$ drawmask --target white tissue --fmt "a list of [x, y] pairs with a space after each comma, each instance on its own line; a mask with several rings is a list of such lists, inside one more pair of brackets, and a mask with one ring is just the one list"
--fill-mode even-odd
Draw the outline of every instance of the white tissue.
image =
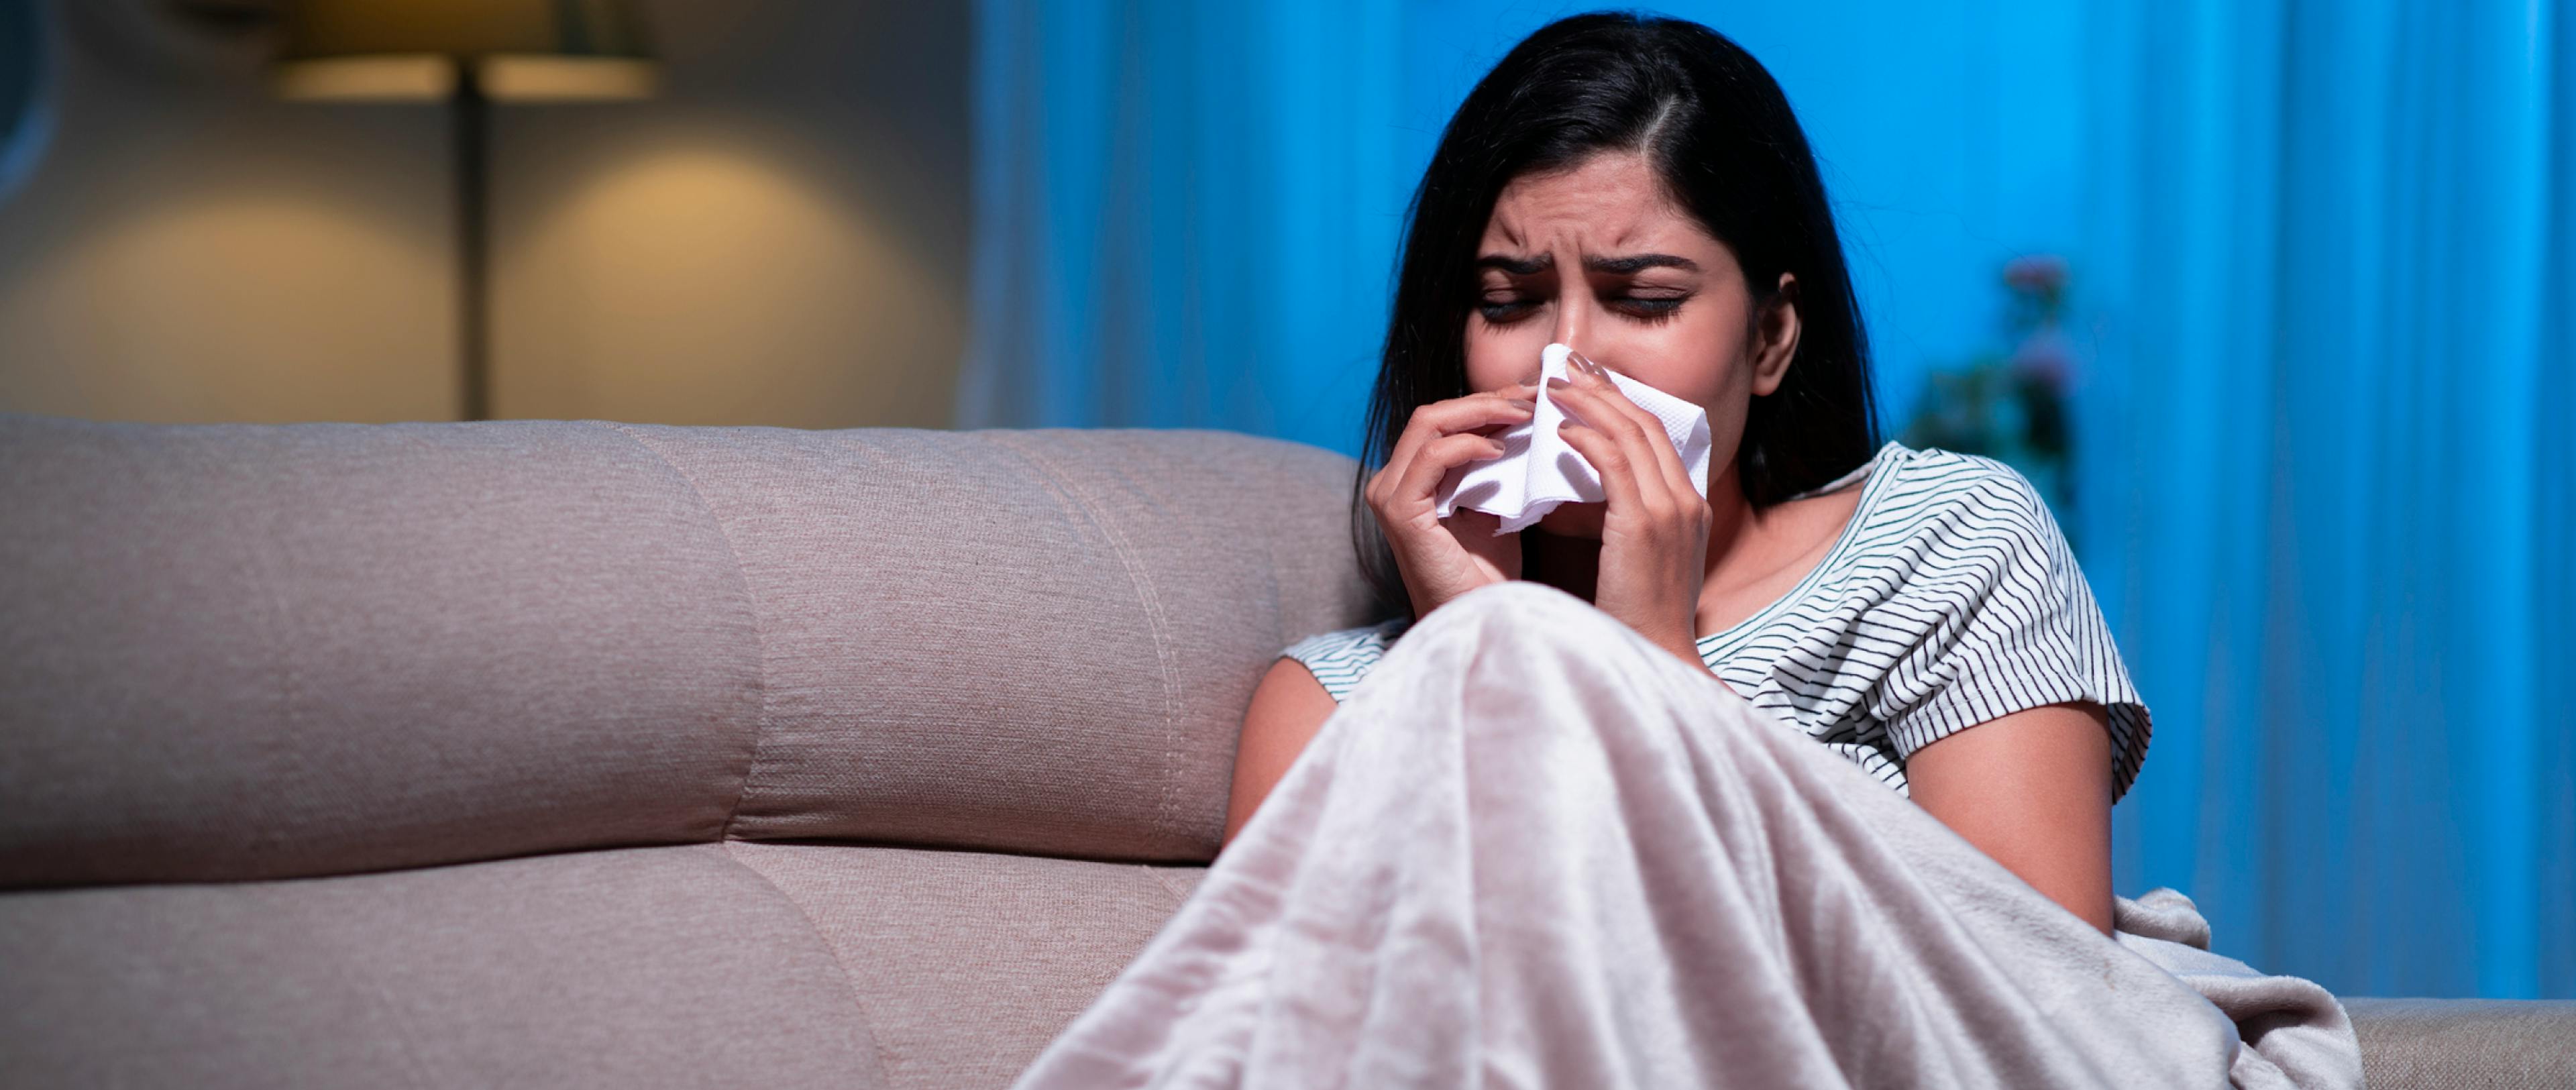
[[[1502, 518], [1497, 534], [1521, 531], [1561, 504], [1571, 502], [1606, 502], [1598, 472], [1558, 435], [1557, 426], [1568, 415], [1554, 405], [1545, 380], [1566, 377], [1569, 346], [1550, 343], [1543, 352], [1540, 386], [1533, 419], [1498, 436], [1505, 448], [1500, 458], [1470, 463], [1449, 472], [1436, 494], [1436, 516], [1445, 519], [1461, 508], [1491, 513]], [[1660, 420], [1700, 496], [1707, 495], [1711, 437], [1704, 409], [1614, 372], [1610, 377], [1623, 394]]]

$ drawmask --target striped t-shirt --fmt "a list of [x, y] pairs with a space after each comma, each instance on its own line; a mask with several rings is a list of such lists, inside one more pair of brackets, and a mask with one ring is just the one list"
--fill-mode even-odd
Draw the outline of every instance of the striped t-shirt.
[[[1869, 463], [1807, 495], [1829, 493], [1862, 482], [1857, 508], [1829, 553], [1788, 593], [1742, 622], [1697, 640], [1701, 658], [1732, 688], [1904, 794], [1906, 757], [1950, 733], [2023, 709], [2083, 700], [2106, 708], [2113, 752], [2115, 798], [2126, 792], [2140, 768], [2149, 737], [2149, 718], [2061, 531], [2027, 479], [1992, 459], [1931, 449], [1915, 451], [1891, 441]], [[1338, 702], [1357, 686], [1407, 624], [1401, 620], [1309, 637], [1282, 652], [1306, 667]]]

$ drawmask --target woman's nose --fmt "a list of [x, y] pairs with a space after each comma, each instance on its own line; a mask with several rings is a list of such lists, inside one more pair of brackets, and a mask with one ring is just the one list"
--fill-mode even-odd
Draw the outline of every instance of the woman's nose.
[[1586, 335], [1590, 318], [1587, 312], [1589, 301], [1570, 291], [1561, 295], [1555, 308], [1555, 321], [1551, 333], [1552, 342], [1580, 348], [1582, 338]]

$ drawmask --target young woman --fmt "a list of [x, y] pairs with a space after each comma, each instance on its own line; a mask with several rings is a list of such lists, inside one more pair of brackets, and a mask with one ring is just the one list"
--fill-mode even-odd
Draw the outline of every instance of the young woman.
[[[1021, 1085], [2211, 1085], [2261, 1061], [2201, 994], [2113, 937], [2109, 808], [2139, 771], [2150, 723], [2062, 536], [2027, 481], [1989, 460], [1877, 443], [1863, 333], [1826, 196], [1804, 136], [1775, 82], [1735, 44], [1695, 23], [1604, 14], [1556, 22], [1517, 46], [1470, 94], [1445, 132], [1416, 196], [1352, 516], [1363, 565], [1400, 619], [1291, 646], [1256, 690], [1242, 730], [1224, 855], [1172, 924], [1027, 1075]], [[1607, 503], [1564, 505], [1515, 535], [1486, 513], [1435, 514], [1443, 477], [1503, 452], [1496, 433], [1531, 419], [1544, 345], [1576, 348], [1574, 373], [1546, 393], [1570, 418], [1562, 438], [1600, 473]], [[1610, 370], [1705, 408], [1714, 444], [1704, 500], [1656, 419], [1618, 392]], [[2287, 1024], [2319, 1028], [2314, 1041], [2275, 1035], [2279, 1074], [2322, 1086], [2342, 1081], [2342, 1013], [2318, 990]]]
[[[1703, 663], [1757, 705], [1857, 761], [2073, 913], [2110, 931], [2109, 809], [2145, 752], [2149, 722], [2059, 533], [2028, 483], [1996, 462], [1876, 444], [1865, 341], [1827, 199], [1802, 133], [1777, 88], [1750, 55], [1694, 24], [1596, 18], [1551, 26], [1505, 60], [1463, 105], [1422, 183], [1374, 402], [1363, 510], [1355, 520], [1379, 593], [1418, 618], [1483, 585], [1524, 578], [1580, 596], [1688, 663]], [[1449, 471], [1501, 452], [1490, 432], [1528, 420], [1541, 349], [1552, 341], [1708, 410], [1714, 451], [1703, 503], [1655, 419], [1582, 370], [1552, 396], [1576, 418], [1561, 435], [1602, 474], [1609, 503], [1565, 505], [1522, 534], [1496, 536], [1493, 515], [1434, 518], [1434, 491]], [[1237, 829], [1404, 622], [1310, 640], [1288, 651], [1257, 692], [1243, 731], [1229, 831]]]

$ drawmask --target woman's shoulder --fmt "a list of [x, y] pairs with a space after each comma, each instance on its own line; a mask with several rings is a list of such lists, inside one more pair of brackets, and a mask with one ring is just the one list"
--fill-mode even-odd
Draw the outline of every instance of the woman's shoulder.
[[1851, 531], [1856, 559], [1900, 553], [1915, 561], [1944, 557], [1998, 559], [2009, 554], [2054, 559], [2065, 550], [2064, 537], [2039, 490], [2020, 471], [1994, 458], [1933, 448], [1912, 449], [1891, 441], [1871, 462], [1864, 497], [1854, 514]]
[[1919, 510], [1927, 514], [1946, 514], [1955, 518], [1990, 519], [2046, 513], [2046, 506], [2036, 486], [2022, 473], [2006, 463], [1990, 457], [1930, 447], [1915, 449], [1890, 441], [1872, 462], [1871, 477], [1885, 476], [1871, 505], [1883, 511]]
[[1902, 647], [1891, 653], [1872, 707], [1899, 753], [1907, 755], [1949, 733], [2020, 710], [2051, 703], [2090, 702], [2107, 708], [2114, 749], [2115, 792], [2125, 792], [2140, 768], [2150, 721], [2076, 561], [2041, 492], [2022, 473], [1993, 458], [1936, 449], [1886, 450], [1894, 470], [1870, 505], [1882, 548], [1871, 567], [1878, 595], [1867, 612], [1884, 633], [1903, 633]]
[[1822, 563], [1809, 593], [1832, 602], [1800, 611], [1800, 616], [1832, 614], [1875, 625], [1935, 629], [1953, 629], [1983, 604], [2027, 594], [2066, 595], [2078, 579], [2074, 557], [2039, 490], [2022, 473], [1993, 458], [1933, 448], [1912, 449], [1890, 442], [1868, 463], [1865, 492], [1847, 526], [1843, 543]]
[[1385, 654], [1389, 645], [1410, 624], [1406, 618], [1396, 618], [1376, 624], [1307, 636], [1281, 651], [1281, 657], [1301, 663], [1336, 700], [1342, 699]]
[[1283, 657], [1297, 658], [1318, 655], [1348, 654], [1374, 648], [1380, 652], [1410, 623], [1402, 617], [1370, 625], [1310, 635], [1292, 644], [1282, 653]]

